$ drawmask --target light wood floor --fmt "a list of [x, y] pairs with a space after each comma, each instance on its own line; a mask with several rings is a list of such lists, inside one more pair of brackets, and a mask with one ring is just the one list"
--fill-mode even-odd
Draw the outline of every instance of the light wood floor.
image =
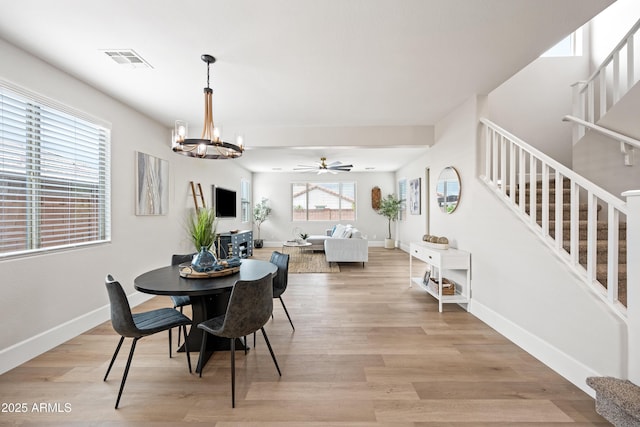
[[[265, 326], [283, 373], [279, 378], [260, 333], [256, 347], [247, 354], [236, 353], [237, 408], [231, 409], [229, 352], [217, 352], [205, 367], [202, 378], [188, 373], [184, 352], [167, 357], [167, 335], [163, 333], [140, 340], [118, 411], [113, 408], [130, 343], [127, 339], [108, 381], [101, 381], [118, 339], [108, 322], [0, 376], [1, 425], [49, 425], [72, 426], [158, 425], [175, 426], [198, 423], [219, 427], [228, 426], [523, 426], [608, 425], [594, 410], [594, 400], [458, 306], [446, 305], [444, 313], [438, 313], [436, 300], [418, 289], [408, 287], [408, 255], [400, 250], [370, 249], [370, 261], [363, 270], [361, 264], [342, 264], [340, 274], [291, 274], [284, 298], [297, 330], [293, 332], [278, 301], [274, 301], [275, 318]], [[141, 306], [136, 311], [171, 305], [167, 297], [158, 297]], [[27, 413], [4, 413], [9, 403], [27, 403]], [[265, 248], [255, 253], [255, 258], [268, 259], [273, 248]], [[36, 412], [43, 402], [50, 412]], [[198, 353], [191, 354], [194, 367]]]

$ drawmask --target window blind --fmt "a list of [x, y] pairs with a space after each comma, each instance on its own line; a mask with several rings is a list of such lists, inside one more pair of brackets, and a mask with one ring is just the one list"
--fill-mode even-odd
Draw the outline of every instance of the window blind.
[[54, 102], [42, 103], [37, 96], [31, 97], [20, 94], [0, 85], [0, 257], [71, 247], [110, 240], [110, 131], [107, 127], [70, 113], [66, 107], [57, 108]]
[[407, 179], [401, 179], [398, 183], [398, 197], [401, 202], [398, 220], [402, 220], [406, 219], [406, 211], [407, 189]]
[[250, 185], [249, 181], [243, 179], [241, 182], [241, 222], [251, 222], [250, 213]]

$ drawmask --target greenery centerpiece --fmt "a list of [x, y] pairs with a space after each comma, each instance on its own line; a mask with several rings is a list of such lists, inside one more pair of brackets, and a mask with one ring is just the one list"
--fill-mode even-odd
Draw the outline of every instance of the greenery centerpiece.
[[199, 272], [203, 272], [212, 270], [217, 260], [215, 256], [210, 250], [215, 241], [217, 224], [215, 211], [210, 208], [199, 208], [189, 217], [188, 224], [188, 232], [197, 253], [193, 258], [192, 263], [192, 268]]
[[263, 248], [263, 241], [260, 236], [260, 232], [261, 224], [268, 218], [271, 213], [272, 209], [268, 205], [268, 199], [263, 197], [260, 202], [255, 205], [253, 211], [253, 220], [256, 225], [257, 231], [257, 237], [254, 241], [254, 248]]
[[401, 209], [403, 200], [396, 198], [396, 195], [389, 194], [384, 198], [380, 200], [380, 204], [377, 213], [387, 218], [388, 222], [388, 235], [385, 241], [385, 248], [391, 249], [395, 247], [395, 243], [391, 237], [391, 222], [397, 220]]

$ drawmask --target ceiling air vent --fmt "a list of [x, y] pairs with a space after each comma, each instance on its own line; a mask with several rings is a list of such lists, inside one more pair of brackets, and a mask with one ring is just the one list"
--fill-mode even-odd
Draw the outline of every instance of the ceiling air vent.
[[134, 68], [153, 68], [151, 65], [132, 49], [112, 49], [110, 50], [104, 50], [104, 53], [117, 63], [121, 65], [126, 65], [130, 66]]

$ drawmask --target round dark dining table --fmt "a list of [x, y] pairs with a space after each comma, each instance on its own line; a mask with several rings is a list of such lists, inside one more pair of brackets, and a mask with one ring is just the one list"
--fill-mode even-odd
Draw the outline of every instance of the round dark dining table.
[[[199, 352], [202, 340], [202, 330], [196, 327], [199, 323], [225, 313], [231, 289], [238, 280], [248, 281], [257, 280], [269, 275], [273, 278], [277, 271], [277, 266], [269, 261], [242, 259], [239, 271], [228, 275], [209, 278], [184, 278], [180, 276], [180, 266], [176, 265], [158, 268], [142, 274], [134, 279], [134, 288], [140, 292], [157, 295], [186, 295], [190, 297], [192, 304], [192, 325], [183, 345], [178, 351], [184, 351], [187, 345], [190, 351]], [[210, 336], [207, 342], [207, 354], [203, 356], [203, 367], [213, 351], [230, 350], [229, 339]], [[243, 348], [243, 343], [237, 342], [235, 348]]]

